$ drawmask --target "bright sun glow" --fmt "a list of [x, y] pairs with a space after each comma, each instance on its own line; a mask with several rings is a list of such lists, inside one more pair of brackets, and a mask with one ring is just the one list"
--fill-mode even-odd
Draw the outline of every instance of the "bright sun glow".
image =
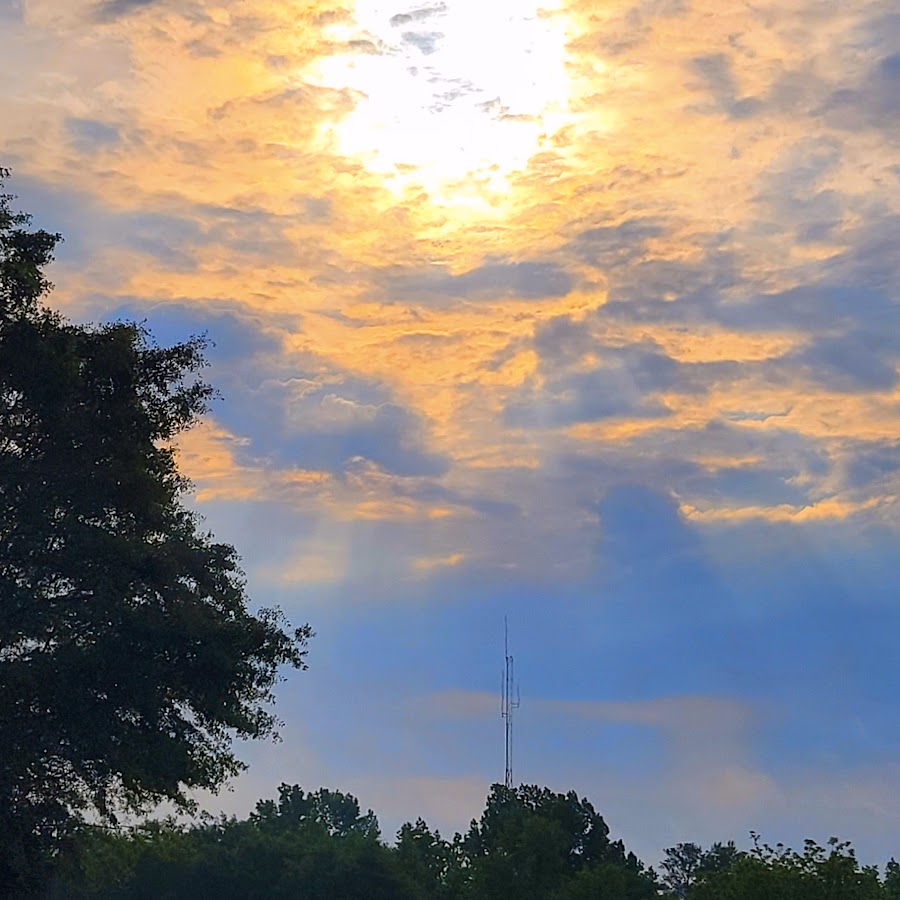
[[320, 63], [315, 80], [333, 88], [351, 88], [361, 96], [353, 112], [333, 127], [331, 138], [339, 154], [361, 158], [370, 170], [382, 173], [395, 190], [421, 184], [437, 202], [465, 202], [504, 190], [508, 174], [525, 168], [530, 157], [539, 151], [560, 124], [567, 106], [568, 81], [565, 69], [565, 34], [557, 0], [450, 0], [430, 5], [357, 0], [355, 27], [334, 26], [330, 35], [349, 49]]

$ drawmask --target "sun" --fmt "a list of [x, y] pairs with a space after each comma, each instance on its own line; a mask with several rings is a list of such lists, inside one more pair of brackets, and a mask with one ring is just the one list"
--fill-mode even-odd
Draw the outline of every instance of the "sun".
[[343, 50], [320, 62], [315, 78], [324, 86], [352, 90], [359, 99], [352, 113], [327, 127], [336, 153], [361, 160], [370, 171], [380, 173], [390, 188], [401, 191], [411, 186], [426, 190], [434, 202], [465, 202], [466, 198], [504, 192], [509, 174], [526, 169], [529, 159], [544, 147], [565, 116], [569, 88], [565, 62], [566, 28], [556, 0], [451, 0], [432, 4], [386, 3], [375, 0], [357, 0], [354, 24], [333, 26], [331, 36]]

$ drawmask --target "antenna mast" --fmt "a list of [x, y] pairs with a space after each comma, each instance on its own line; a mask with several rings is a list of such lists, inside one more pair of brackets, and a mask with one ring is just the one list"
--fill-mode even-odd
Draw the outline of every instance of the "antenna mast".
[[519, 690], [514, 677], [514, 659], [509, 653], [508, 630], [508, 619], [504, 616], [504, 644], [505, 666], [502, 681], [501, 706], [501, 715], [505, 723], [505, 776], [504, 783], [507, 788], [513, 788], [512, 751], [513, 712], [520, 706]]

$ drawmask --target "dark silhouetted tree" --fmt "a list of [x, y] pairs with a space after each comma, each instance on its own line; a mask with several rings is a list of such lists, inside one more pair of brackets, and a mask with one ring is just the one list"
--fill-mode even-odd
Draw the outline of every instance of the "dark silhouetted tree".
[[681, 889], [690, 900], [888, 900], [895, 897], [900, 868], [892, 859], [881, 881], [875, 867], [860, 867], [850, 846], [832, 838], [827, 849], [807, 840], [801, 854], [779, 845], [773, 849], [754, 836], [754, 848], [740, 852], [731, 842], [706, 849], [686, 843], [668, 851], [680, 874], [675, 887], [661, 891], [653, 873], [616, 841], [609, 841], [605, 825], [587, 801], [535, 787], [493, 787], [484, 814], [465, 835], [446, 842], [421, 819], [401, 827], [395, 848], [381, 843], [374, 813], [361, 814], [356, 797], [325, 789], [307, 794], [297, 786], [282, 785], [277, 800], [260, 801], [247, 820], [224, 817], [181, 825], [173, 820], [151, 822], [122, 832], [95, 826], [81, 828], [63, 859], [47, 900], [66, 898], [235, 898], [259, 897], [301, 900], [480, 900], [511, 898], [550, 900], [649, 900]]
[[690, 900], [817, 900], [882, 900], [890, 895], [879, 879], [877, 870], [873, 867], [860, 867], [850, 844], [831, 838], [828, 850], [810, 840], [806, 840], [802, 854], [780, 844], [773, 848], [763, 842], [753, 832], [754, 848], [749, 852], [736, 853], [730, 865], [716, 869], [701, 869], [694, 885], [687, 894]]
[[[632, 854], [626, 854], [621, 841], [609, 841], [609, 830], [603, 818], [586, 799], [580, 799], [575, 792], [560, 794], [535, 786], [523, 785], [515, 789], [493, 785], [480, 822], [473, 822], [463, 842], [466, 864], [470, 874], [471, 896], [484, 900], [541, 900], [567, 890], [570, 882], [579, 876], [581, 885], [596, 892], [612, 870], [627, 888], [623, 898], [655, 897], [654, 880]], [[589, 869], [592, 875], [579, 875]]]
[[31, 228], [28, 216], [13, 212], [9, 195], [0, 195], [0, 723], [0, 831], [3, 843], [0, 877], [7, 892], [24, 894], [41, 878], [41, 865], [79, 814], [89, 809], [104, 815], [166, 799], [185, 806], [187, 787], [215, 788], [243, 767], [232, 751], [231, 739], [270, 736], [276, 723], [268, 703], [281, 664], [303, 668], [309, 627], [288, 631], [279, 611], [250, 612], [234, 548], [214, 541], [182, 502], [189, 482], [177, 471], [173, 441], [205, 412], [212, 388], [196, 377], [204, 363], [202, 339], [159, 348], [143, 326], [126, 322], [97, 327], [74, 325], [40, 304], [49, 286], [43, 273], [60, 236]]
[[699, 845], [690, 842], [678, 844], [665, 850], [665, 858], [660, 865], [662, 882], [672, 895], [679, 898], [685, 898], [696, 881], [698, 873], [702, 867], [704, 856], [703, 850]]
[[884, 883], [885, 896], [891, 900], [900, 900], [900, 864], [892, 857], [886, 866], [885, 872]]
[[445, 841], [437, 830], [432, 831], [423, 819], [419, 818], [415, 824], [405, 823], [398, 832], [396, 850], [398, 861], [402, 870], [417, 888], [423, 900], [447, 900], [462, 896], [462, 888], [467, 876], [462, 865], [461, 837], [457, 834], [452, 842]]
[[72, 850], [63, 860], [49, 897], [138, 898], [281, 898], [295, 900], [418, 900], [422, 896], [400, 863], [396, 852], [379, 841], [377, 820], [371, 811], [360, 816], [358, 800], [350, 795], [324, 789], [307, 795], [300, 787], [283, 785], [276, 801], [261, 801], [248, 819], [223, 818], [185, 825], [173, 821], [153, 822], [119, 835], [99, 828], [86, 828], [77, 836]]
[[330, 836], [342, 837], [354, 834], [377, 842], [380, 833], [377, 818], [371, 809], [362, 815], [358, 801], [353, 795], [324, 788], [306, 794], [300, 786], [283, 784], [279, 788], [278, 800], [260, 801], [249, 818], [262, 828], [291, 829], [314, 824], [322, 828]]

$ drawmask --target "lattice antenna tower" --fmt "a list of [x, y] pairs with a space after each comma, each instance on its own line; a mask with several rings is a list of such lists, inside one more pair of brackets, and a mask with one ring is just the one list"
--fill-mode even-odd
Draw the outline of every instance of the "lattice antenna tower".
[[515, 680], [514, 671], [514, 658], [509, 652], [508, 627], [507, 617], [504, 617], [504, 644], [505, 666], [502, 679], [501, 702], [501, 713], [505, 726], [505, 774], [504, 783], [507, 788], [513, 788], [512, 752], [513, 748], [513, 712], [520, 707], [519, 687]]

